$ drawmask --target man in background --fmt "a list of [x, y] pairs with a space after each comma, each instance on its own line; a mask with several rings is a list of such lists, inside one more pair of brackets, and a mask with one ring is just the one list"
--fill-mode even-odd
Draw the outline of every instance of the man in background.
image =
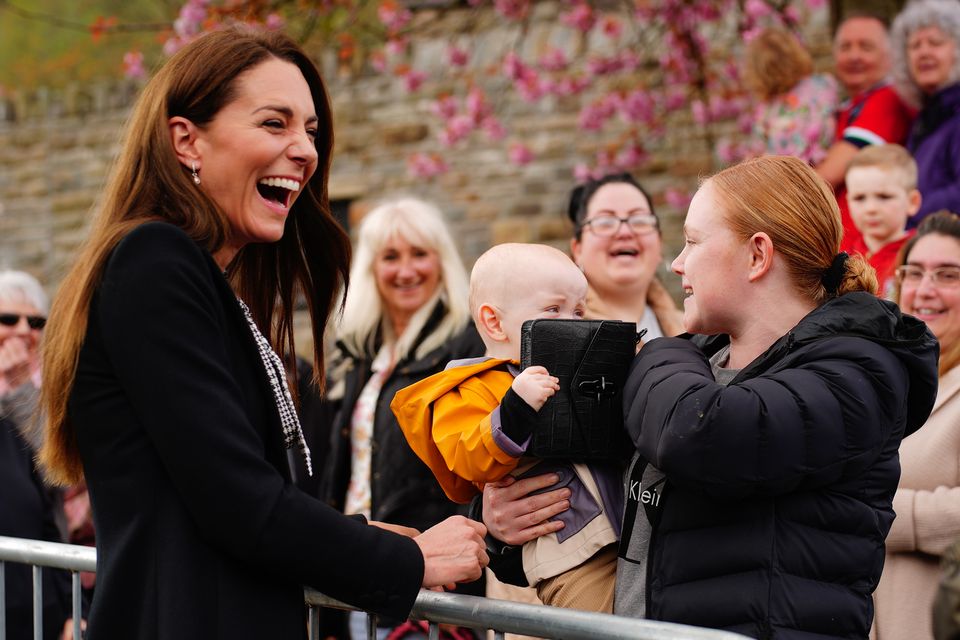
[[860, 237], [860, 233], [853, 224], [847, 205], [844, 177], [848, 164], [856, 152], [868, 145], [890, 143], [903, 144], [906, 140], [913, 114], [897, 95], [891, 85], [888, 77], [891, 66], [891, 50], [886, 26], [878, 17], [865, 15], [847, 17], [839, 26], [834, 39], [833, 52], [836, 76], [846, 91], [848, 99], [840, 105], [834, 142], [828, 150], [827, 157], [814, 169], [834, 187], [844, 227], [844, 246]]

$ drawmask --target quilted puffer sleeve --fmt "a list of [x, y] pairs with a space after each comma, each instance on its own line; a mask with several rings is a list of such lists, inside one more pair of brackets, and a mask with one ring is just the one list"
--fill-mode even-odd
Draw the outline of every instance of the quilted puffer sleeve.
[[894, 354], [883, 347], [860, 337], [827, 338], [804, 347], [801, 355], [791, 354], [761, 375], [725, 387], [715, 381], [707, 358], [697, 346], [683, 338], [665, 338], [652, 341], [641, 350], [634, 362], [624, 392], [626, 427], [640, 454], [665, 473], [674, 482], [720, 499], [739, 499], [753, 495], [772, 495], [825, 486], [868, 469], [903, 426], [906, 407], [907, 373]]

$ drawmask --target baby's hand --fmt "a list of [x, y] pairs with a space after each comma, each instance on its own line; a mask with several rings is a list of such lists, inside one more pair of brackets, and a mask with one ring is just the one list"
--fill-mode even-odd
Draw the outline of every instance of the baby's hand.
[[522, 371], [513, 381], [512, 388], [526, 403], [536, 411], [540, 410], [548, 399], [559, 390], [559, 382], [558, 378], [551, 376], [543, 366], [531, 366]]

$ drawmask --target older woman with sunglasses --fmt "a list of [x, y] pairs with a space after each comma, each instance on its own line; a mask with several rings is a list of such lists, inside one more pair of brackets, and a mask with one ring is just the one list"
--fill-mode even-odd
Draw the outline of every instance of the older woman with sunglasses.
[[940, 559], [950, 543], [960, 535], [960, 429], [960, 344], [960, 216], [941, 211], [930, 216], [921, 223], [915, 236], [904, 246], [901, 265], [896, 272], [898, 286], [897, 297], [903, 311], [924, 320], [940, 342], [939, 385], [935, 407], [923, 427], [903, 440], [900, 447], [901, 477], [893, 504], [896, 516], [886, 541], [886, 556], [882, 577], [874, 595], [876, 615], [872, 636], [880, 640], [906, 638], [922, 640], [933, 638], [930, 612], [938, 584]]
[[[39, 341], [46, 322], [48, 299], [41, 285], [33, 276], [21, 271], [0, 271], [0, 418], [15, 424], [23, 437], [27, 437], [26, 425], [37, 404], [40, 374]], [[33, 434], [30, 444], [34, 450], [39, 444], [37, 434]]]
[[17, 271], [2, 271], [0, 275], [0, 402], [30, 381], [39, 386], [39, 369], [38, 342], [46, 320], [47, 298], [40, 284], [29, 274]]
[[[0, 510], [0, 535], [62, 542], [63, 509], [59, 491], [45, 487], [33, 459], [37, 443], [37, 430], [30, 431], [32, 413], [37, 406], [40, 372], [38, 347], [48, 308], [47, 296], [39, 282], [28, 273], [17, 271], [0, 271], [0, 483], [5, 495]], [[13, 564], [6, 569], [6, 594], [7, 638], [18, 640], [32, 637], [32, 580], [30, 567]], [[47, 570], [43, 576], [43, 637], [54, 637], [62, 627], [69, 611], [69, 577], [66, 573]]]

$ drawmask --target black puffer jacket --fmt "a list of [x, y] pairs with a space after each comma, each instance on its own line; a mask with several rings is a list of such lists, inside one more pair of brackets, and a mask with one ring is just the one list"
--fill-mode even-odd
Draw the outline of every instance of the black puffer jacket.
[[[485, 347], [471, 322], [463, 332], [420, 359], [409, 358], [398, 363], [384, 383], [378, 398], [375, 415], [371, 456], [371, 518], [375, 520], [412, 527], [422, 531], [463, 510], [447, 499], [431, 471], [411, 450], [390, 408], [390, 403], [396, 391], [442, 370], [450, 360], [484, 355]], [[351, 473], [351, 418], [358, 398], [370, 376], [373, 354], [351, 354], [340, 344], [342, 355], [347, 358], [342, 401], [337, 408], [332, 431], [330, 449], [321, 489], [322, 498], [342, 512]], [[417, 344], [433, 331], [446, 311], [440, 303], [423, 329]]]
[[894, 516], [891, 503], [899, 478], [898, 446], [903, 436], [917, 430], [927, 418], [936, 396], [938, 343], [922, 322], [901, 314], [894, 304], [857, 292], [825, 302], [724, 387], [715, 382], [707, 359], [729, 341], [723, 336], [651, 340], [638, 354], [625, 389], [626, 424], [640, 454], [667, 475], [661, 515], [651, 543], [648, 579], [648, 618], [737, 631], [756, 638], [866, 638], [873, 616], [871, 595], [881, 575], [885, 538]]

